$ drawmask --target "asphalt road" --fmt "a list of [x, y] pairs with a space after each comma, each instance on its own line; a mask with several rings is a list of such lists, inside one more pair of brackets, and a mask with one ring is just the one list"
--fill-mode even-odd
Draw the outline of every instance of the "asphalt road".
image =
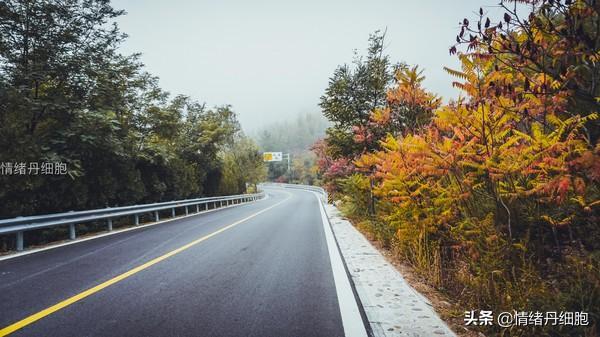
[[[15, 336], [331, 336], [344, 336], [344, 331], [328, 249], [318, 201], [313, 193], [294, 189], [267, 189], [268, 198], [257, 202], [180, 219], [165, 223], [0, 261], [0, 329], [21, 321], [22, 327], [14, 332]], [[82, 297], [85, 292], [107, 282], [104, 288]], [[127, 277], [122, 276], [133, 271], [137, 272]]]

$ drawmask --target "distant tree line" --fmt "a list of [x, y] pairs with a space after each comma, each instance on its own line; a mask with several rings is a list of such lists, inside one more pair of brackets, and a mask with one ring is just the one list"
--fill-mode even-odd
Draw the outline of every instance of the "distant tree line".
[[331, 123], [319, 113], [306, 113], [298, 115], [295, 119], [291, 119], [281, 122], [272, 123], [264, 126], [255, 133], [255, 138], [261, 150], [268, 151], [300, 152], [305, 151], [318, 139], [324, 137], [326, 129]]
[[66, 174], [52, 175], [6, 173], [0, 175], [0, 217], [5, 217], [161, 201], [202, 196], [245, 192], [247, 183], [251, 185], [261, 180], [264, 173], [258, 147], [242, 133], [236, 115], [228, 104], [211, 108], [187, 96], [171, 96], [159, 86], [157, 78], [145, 71], [139, 54], [123, 55], [117, 49], [126, 37], [113, 21], [125, 12], [115, 9], [105, 0], [69, 0], [39, 1], [9, 0], [0, 2], [0, 162], [7, 166], [36, 163], [61, 163], [66, 166]]
[[315, 155], [309, 149], [315, 141], [325, 136], [325, 131], [330, 124], [325, 117], [318, 113], [307, 113], [299, 115], [294, 119], [288, 121], [270, 124], [265, 126], [255, 133], [255, 138], [259, 146], [262, 151], [271, 151], [289, 153], [291, 154], [291, 161], [289, 171], [287, 161], [267, 163], [268, 173], [267, 177], [268, 181], [289, 182], [307, 184], [312, 184], [316, 183], [316, 172]]

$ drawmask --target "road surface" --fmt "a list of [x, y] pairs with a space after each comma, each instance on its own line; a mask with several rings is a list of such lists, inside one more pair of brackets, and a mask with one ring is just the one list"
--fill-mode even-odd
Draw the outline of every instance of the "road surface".
[[262, 336], [344, 336], [343, 308], [339, 305], [334, 273], [318, 200], [314, 193], [300, 190], [267, 188], [267, 198], [257, 202], [219, 210], [18, 257], [0, 261], [0, 330], [0, 336], [14, 329], [14, 336]]

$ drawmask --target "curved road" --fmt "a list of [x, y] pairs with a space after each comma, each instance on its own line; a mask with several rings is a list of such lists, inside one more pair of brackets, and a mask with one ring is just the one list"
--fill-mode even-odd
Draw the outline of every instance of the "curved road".
[[330, 258], [331, 242], [329, 246], [318, 200], [314, 193], [301, 190], [266, 188], [268, 197], [261, 201], [201, 214], [0, 261], [0, 336], [10, 332], [18, 336], [344, 336], [343, 305], [340, 312], [336, 285], [340, 279], [335, 279]]

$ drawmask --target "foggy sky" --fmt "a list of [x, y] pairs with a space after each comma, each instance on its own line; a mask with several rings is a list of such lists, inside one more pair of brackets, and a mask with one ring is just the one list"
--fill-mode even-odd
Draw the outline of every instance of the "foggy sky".
[[442, 66], [458, 68], [456, 57], [448, 55], [448, 49], [453, 42], [458, 31], [458, 23], [466, 16], [473, 19], [480, 6], [491, 13], [498, 12], [493, 6], [499, 1], [481, 0], [422, 0], [418, 1], [388, 0], [343, 1], [309, 0], [288, 1], [282, 0], [249, 1], [219, 0], [210, 1], [186, 0], [152, 1], [118, 0], [112, 2], [115, 8], [127, 10], [128, 14], [117, 20], [121, 30], [130, 36], [121, 48], [123, 53], [141, 52], [148, 71], [160, 78], [161, 87], [173, 94], [185, 94], [210, 105], [231, 104], [238, 115], [244, 129], [251, 132], [263, 125], [282, 120], [300, 113], [321, 111], [317, 105], [330, 77], [337, 65], [351, 62], [354, 48], [364, 54], [369, 34], [378, 29], [387, 31], [387, 51], [393, 63], [401, 61], [422, 66], [427, 77], [425, 84], [428, 89], [446, 98], [455, 97], [458, 92], [451, 87], [452, 78], [443, 71]]

